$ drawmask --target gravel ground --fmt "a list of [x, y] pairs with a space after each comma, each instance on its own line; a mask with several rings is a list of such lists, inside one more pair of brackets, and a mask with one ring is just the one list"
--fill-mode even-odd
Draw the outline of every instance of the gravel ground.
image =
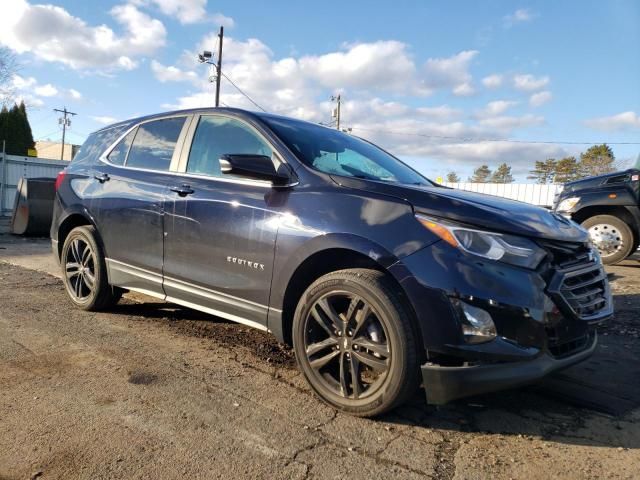
[[600, 331], [601, 343], [595, 358], [538, 387], [498, 393], [461, 401], [438, 409], [426, 406], [420, 391], [408, 405], [377, 420], [365, 420], [339, 414], [316, 399], [296, 369], [292, 352], [265, 334], [197, 312], [133, 295], [109, 312], [87, 313], [71, 308], [59, 279], [36, 269], [53, 272], [44, 241], [24, 241], [0, 235], [0, 480], [38, 478], [353, 478], [545, 478], [637, 478], [640, 467], [640, 259], [609, 269], [616, 300], [616, 319]]

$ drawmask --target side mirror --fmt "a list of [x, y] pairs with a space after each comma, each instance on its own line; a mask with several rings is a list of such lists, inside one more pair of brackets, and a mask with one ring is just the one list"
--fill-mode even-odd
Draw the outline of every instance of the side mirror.
[[224, 174], [231, 174], [255, 180], [264, 180], [271, 181], [274, 186], [287, 186], [291, 181], [291, 177], [288, 173], [286, 164], [280, 164], [280, 168], [276, 169], [271, 157], [263, 155], [245, 154], [224, 154], [219, 159], [220, 170]]

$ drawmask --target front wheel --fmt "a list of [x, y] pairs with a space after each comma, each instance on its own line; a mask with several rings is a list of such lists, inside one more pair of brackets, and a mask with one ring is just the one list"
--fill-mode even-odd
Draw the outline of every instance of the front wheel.
[[293, 342], [298, 364], [312, 388], [327, 404], [346, 412], [365, 417], [378, 415], [399, 405], [418, 387], [418, 362], [416, 345], [410, 318], [410, 312], [397, 292], [397, 287], [381, 272], [364, 269], [350, 269], [333, 272], [318, 279], [303, 294], [296, 310], [293, 325]]
[[108, 282], [105, 260], [101, 249], [95, 238], [95, 229], [91, 226], [81, 226], [73, 229], [66, 238], [62, 250], [61, 263], [63, 278], [67, 293], [71, 301], [80, 309], [93, 311], [100, 310], [116, 304], [122, 295], [122, 290], [111, 286]]
[[581, 225], [588, 230], [591, 240], [600, 253], [603, 263], [609, 265], [615, 264], [623, 260], [632, 253], [634, 242], [633, 234], [629, 226], [624, 221], [617, 217], [612, 215], [596, 215], [585, 220]]

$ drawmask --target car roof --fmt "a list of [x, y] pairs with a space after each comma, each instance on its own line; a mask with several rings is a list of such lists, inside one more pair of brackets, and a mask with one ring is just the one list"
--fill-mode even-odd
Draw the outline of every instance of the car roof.
[[285, 116], [264, 112], [257, 112], [238, 108], [226, 107], [203, 107], [201, 108], [184, 109], [178, 110], [161, 112], [157, 113], [133, 118], [121, 121], [104, 127], [97, 131], [102, 131], [123, 126], [131, 125], [156, 118], [161, 118], [169, 116], [184, 114], [223, 113], [230, 113], [245, 119], [252, 120], [285, 119], [289, 121], [297, 122], [306, 124], [317, 125], [317, 124]]

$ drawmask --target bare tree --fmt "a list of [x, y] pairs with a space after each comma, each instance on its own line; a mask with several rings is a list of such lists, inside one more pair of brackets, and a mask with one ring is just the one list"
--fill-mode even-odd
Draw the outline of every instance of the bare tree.
[[0, 105], [5, 105], [14, 99], [14, 91], [12, 81], [18, 67], [14, 54], [7, 47], [0, 47]]

